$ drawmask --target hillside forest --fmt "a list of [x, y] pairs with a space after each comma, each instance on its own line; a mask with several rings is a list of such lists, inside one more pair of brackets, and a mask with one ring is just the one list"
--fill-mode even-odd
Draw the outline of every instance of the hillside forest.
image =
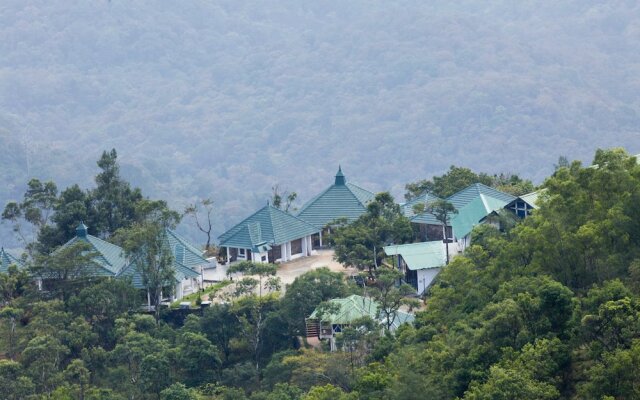
[[[349, 181], [375, 192], [387, 190], [401, 199], [404, 184], [446, 172], [452, 163], [491, 174], [514, 173], [540, 183], [551, 173], [558, 155], [590, 162], [594, 148], [626, 147], [631, 154], [640, 153], [640, 80], [640, 3], [633, 1], [568, 0], [563, 2], [487, 1], [426, 2], [421, 0], [387, 1], [313, 1], [281, 0], [157, 2], [147, 0], [45, 1], [3, 0], [0, 12], [0, 170], [3, 179], [0, 202], [19, 201], [32, 177], [67, 187], [76, 183], [83, 188], [93, 185], [94, 163], [104, 149], [117, 148], [124, 177], [152, 197], [165, 199], [179, 210], [201, 198], [215, 198], [215, 235], [220, 234], [266, 201], [275, 185], [298, 194], [299, 206], [330, 184], [340, 163]], [[20, 248], [8, 226], [0, 225], [0, 240], [7, 248]], [[197, 230], [181, 225], [184, 234], [195, 237]]]
[[[622, 149], [598, 150], [590, 166], [577, 161], [563, 163], [543, 182], [544, 194], [534, 214], [501, 231], [490, 225], [478, 225], [472, 233], [473, 245], [444, 268], [424, 298], [413, 325], [404, 325], [392, 334], [367, 320], [338, 336], [340, 352], [309, 348], [303, 339], [304, 318], [325, 301], [352, 293], [363, 294], [363, 288], [346, 281], [343, 274], [321, 268], [300, 276], [283, 291], [276, 287], [262, 293], [237, 291], [227, 302], [180, 316], [167, 311], [155, 316], [134, 311], [141, 300], [128, 281], [60, 279], [49, 291], [36, 291], [27, 273], [43, 265], [45, 254], [27, 259], [27, 271], [14, 268], [1, 276], [0, 391], [8, 399], [159, 399], [163, 400], [264, 399], [629, 399], [639, 398], [640, 342], [640, 165]], [[151, 214], [169, 216], [166, 203], [146, 198], [117, 175], [116, 160], [104, 152], [105, 170], [96, 177], [96, 187], [109, 171], [123, 193], [130, 193], [134, 212], [123, 216], [115, 233], [99, 214], [93, 215], [104, 236], [115, 242], [123, 231], [134, 229]], [[81, 192], [98, 204], [112, 204], [106, 192]], [[80, 251], [64, 256], [67, 264], [88, 262]], [[55, 216], [68, 210], [53, 210], [48, 224], [53, 230], [62, 228]], [[32, 248], [35, 254], [47, 243], [38, 241]], [[442, 176], [431, 179], [430, 183], [444, 182]], [[375, 272], [382, 280], [384, 267]]]

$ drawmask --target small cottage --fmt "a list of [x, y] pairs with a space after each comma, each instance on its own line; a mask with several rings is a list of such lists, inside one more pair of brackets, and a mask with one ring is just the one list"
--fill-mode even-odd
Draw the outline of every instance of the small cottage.
[[268, 204], [250, 216], [219, 236], [219, 247], [226, 249], [227, 262], [241, 261], [245, 260], [264, 263], [285, 262], [301, 257], [310, 256], [315, 248], [312, 241], [312, 236], [319, 233], [320, 229], [297, 217]]
[[[330, 339], [334, 338], [335, 334], [339, 333], [353, 322], [364, 317], [368, 317], [375, 321], [386, 324], [380, 312], [378, 303], [370, 298], [357, 295], [353, 295], [343, 298], [330, 300], [329, 302], [337, 306], [335, 312], [320, 315], [319, 309], [314, 310], [312, 314], [306, 319], [306, 331], [307, 337], [317, 337], [321, 339]], [[411, 323], [415, 318], [413, 314], [407, 313], [400, 310], [396, 312], [395, 318], [391, 325], [391, 330], [396, 330], [402, 323]]]
[[431, 285], [435, 278], [446, 263], [446, 248], [443, 241], [426, 242], [398, 245], [392, 245], [384, 247], [385, 253], [389, 256], [394, 256], [394, 264], [404, 275], [405, 282], [415, 288], [418, 295], [422, 295]]

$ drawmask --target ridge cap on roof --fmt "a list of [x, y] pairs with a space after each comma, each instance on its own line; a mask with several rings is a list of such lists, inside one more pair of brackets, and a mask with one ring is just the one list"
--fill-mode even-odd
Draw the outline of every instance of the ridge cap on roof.
[[366, 189], [359, 185], [355, 183], [349, 182], [348, 183], [347, 181], [346, 186], [352, 186], [369, 193], [375, 196], [375, 193], [367, 189]]
[[[273, 206], [269, 206], [273, 209], [276, 210], [282, 214], [288, 216], [292, 217], [297, 220], [314, 229], [319, 229], [317, 228], [308, 222], [301, 218], [297, 216], [290, 213], [284, 211]], [[273, 231], [273, 227], [272, 225], [272, 229]]]
[[253, 213], [251, 214], [234, 225], [229, 229], [217, 237], [220, 241], [221, 240], [223, 236], [227, 235], [228, 234], [232, 236], [234, 236], [237, 232], [232, 232], [235, 228], [241, 229], [240, 225], [241, 225], [248, 220], [261, 212], [266, 209], [266, 208], [271, 206], [272, 205], [268, 204], [261, 207]]
[[186, 238], [175, 231], [169, 228], [167, 228], [168, 233], [172, 235], [179, 243], [188, 248], [190, 248], [191, 251], [195, 253], [204, 260], [206, 261], [202, 255], [204, 252], [196, 247]]

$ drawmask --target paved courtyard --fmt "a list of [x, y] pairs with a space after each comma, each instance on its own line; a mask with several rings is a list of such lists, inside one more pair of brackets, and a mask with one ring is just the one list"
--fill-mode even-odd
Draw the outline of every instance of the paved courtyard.
[[[318, 250], [316, 255], [310, 256], [279, 264], [277, 275], [281, 279], [284, 290], [284, 286], [293, 282], [295, 278], [311, 270], [326, 266], [331, 270], [337, 272], [341, 272], [348, 276], [357, 274], [357, 270], [353, 268], [345, 268], [339, 263], [333, 260], [333, 250]], [[224, 265], [219, 265], [215, 268], [204, 270], [204, 277], [205, 281], [219, 281], [227, 279], [226, 273], [228, 266]]]

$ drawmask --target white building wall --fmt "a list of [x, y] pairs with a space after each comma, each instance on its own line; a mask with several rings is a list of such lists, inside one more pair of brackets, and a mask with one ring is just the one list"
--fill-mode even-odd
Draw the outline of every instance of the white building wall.
[[418, 294], [422, 294], [431, 284], [442, 268], [430, 268], [428, 269], [422, 269], [417, 271]]

